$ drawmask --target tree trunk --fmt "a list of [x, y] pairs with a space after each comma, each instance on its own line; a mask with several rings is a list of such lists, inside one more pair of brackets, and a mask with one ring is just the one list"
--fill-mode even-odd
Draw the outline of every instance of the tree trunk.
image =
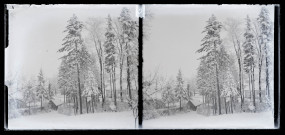
[[114, 89], [113, 87], [114, 93], [114, 103], [117, 108], [117, 102], [116, 89], [116, 78], [115, 74], [116, 74], [115, 70], [115, 66], [113, 66], [113, 85]]
[[243, 96], [243, 102], [242, 100], [244, 106], [245, 94], [245, 89], [244, 82], [244, 78], [243, 69], [242, 71], [242, 76], [241, 74], [242, 80], [242, 90], [241, 88]]
[[65, 87], [64, 90], [64, 104], [66, 101], [66, 93], [65, 95], [66, 91], [65, 93], [66, 89]]
[[221, 113], [221, 109], [220, 96], [219, 82], [218, 74], [217, 63], [216, 65], [216, 73], [217, 87], [218, 101], [219, 112], [219, 116]]
[[262, 102], [261, 91], [261, 74], [262, 64], [262, 60], [260, 60], [259, 65], [259, 94], [260, 104]]
[[168, 108], [167, 106], [168, 111], [168, 115], [170, 115], [169, 105], [169, 101], [168, 103]]
[[268, 98], [271, 99], [270, 95], [270, 91], [269, 86], [270, 86], [269, 77], [269, 65], [268, 56], [267, 52], [268, 54], [267, 49], [266, 47], [266, 89], [268, 94]]
[[212, 104], [213, 114], [214, 116], [214, 109], [215, 111], [214, 104], [214, 98], [212, 98]]
[[82, 105], [81, 92], [80, 79], [80, 73], [78, 65], [78, 62], [77, 65], [77, 73], [78, 77], [77, 75], [78, 83], [78, 90], [79, 104], [80, 114], [82, 114]]
[[111, 92], [113, 91], [112, 88], [113, 90], [112, 85], [112, 74], [110, 70], [110, 93], [111, 91], [110, 97], [112, 98], [113, 97], [113, 93]]
[[130, 74], [130, 67], [129, 56], [127, 56], [127, 83], [129, 91], [129, 97], [132, 101], [131, 87]]
[[94, 114], [94, 95], [92, 93], [91, 97], [91, 101], [92, 111]]
[[30, 101], [29, 103], [29, 116], [30, 114]]
[[218, 110], [217, 105], [217, 100], [215, 96], [214, 100], [215, 108], [215, 114], [217, 114], [217, 108]]
[[213, 115], [215, 114], [215, 105], [214, 98], [212, 98], [212, 103]]
[[209, 96], [207, 96], [207, 102], [208, 114], [210, 113], [210, 109], [209, 111], [210, 107], [209, 103], [210, 101]]
[[74, 110], [74, 114], [76, 114], [76, 105], [77, 107], [76, 102], [76, 98], [77, 97], [73, 96], [74, 105], [73, 106]]
[[250, 73], [248, 73], [249, 77], [249, 82], [248, 80], [249, 84], [249, 89], [250, 101], [252, 101], [252, 96], [251, 92], [252, 94], [251, 85], [251, 77]]
[[88, 115], [88, 106], [87, 95], [85, 99], [86, 99], [86, 111]]
[[121, 62], [120, 67], [120, 94], [121, 102], [123, 102], [123, 101], [122, 92], [123, 94], [122, 89], [122, 74], [123, 70], [122, 72], [123, 64]]
[[253, 104], [255, 108], [254, 111], [254, 113], [256, 109], [255, 96], [255, 92], [254, 81], [255, 83], [254, 76], [254, 67], [252, 67], [252, 90], [253, 100]]
[[103, 84], [103, 70], [102, 61], [103, 60], [99, 59], [100, 69], [100, 82], [101, 80], [100, 87], [102, 102], [102, 109], [104, 105], [104, 100], [105, 102], [104, 97]]
[[[105, 104], [106, 96], [106, 90], [105, 77], [105, 70], [101, 71], [103, 72], [103, 86], [104, 98], [104, 102]], [[103, 65], [103, 70], [105, 66], [104, 67], [104, 62]]]
[[181, 97], [179, 98], [180, 104], [180, 111], [182, 111], [181, 104]]
[[42, 100], [43, 100], [41, 95], [41, 112], [42, 110]]
[[239, 85], [239, 89], [241, 102], [241, 108], [242, 110], [243, 102], [242, 89], [242, 77], [240, 76], [242, 76], [241, 72], [242, 72], [241, 64], [241, 60], [242, 59], [238, 58], [239, 72], [239, 83], [240, 81]]
[[225, 112], [227, 115], [227, 106], [226, 101], [226, 97], [224, 98], [225, 104]]
[[232, 99], [233, 101], [233, 97], [231, 95], [230, 97], [231, 109], [231, 113], [233, 113], [233, 106], [232, 102], [233, 102]]

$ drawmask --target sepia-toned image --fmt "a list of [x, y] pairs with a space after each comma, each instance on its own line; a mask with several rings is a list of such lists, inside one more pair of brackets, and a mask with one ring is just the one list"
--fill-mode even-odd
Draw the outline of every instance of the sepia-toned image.
[[278, 90], [274, 90], [274, 72], [273, 68], [274, 62], [274, 5], [146, 5], [146, 16], [144, 20], [144, 35], [148, 36], [143, 40], [143, 55], [144, 59], [143, 68], [143, 129], [270, 129], [274, 128], [274, 93]]
[[19, 5], [11, 4], [7, 6], [9, 19], [9, 28], [8, 32], [9, 40], [8, 46], [5, 50], [5, 84], [8, 88], [8, 129], [12, 130], [21, 129], [133, 129], [138, 128], [138, 114], [137, 102], [138, 84], [137, 80], [138, 52], [138, 19], [135, 15], [136, 9], [136, 5]]

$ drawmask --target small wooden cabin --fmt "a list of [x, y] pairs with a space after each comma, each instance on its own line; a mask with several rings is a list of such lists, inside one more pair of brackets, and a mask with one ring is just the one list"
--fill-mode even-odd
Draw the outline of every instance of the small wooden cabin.
[[48, 103], [48, 108], [53, 110], [57, 110], [59, 108], [57, 107], [61, 105], [64, 103], [60, 102], [59, 102], [55, 100], [50, 100]]
[[188, 104], [187, 102], [189, 109], [190, 109], [194, 111], [196, 111], [198, 106], [202, 104], [203, 103], [197, 100], [190, 100], [189, 102], [188, 100]]

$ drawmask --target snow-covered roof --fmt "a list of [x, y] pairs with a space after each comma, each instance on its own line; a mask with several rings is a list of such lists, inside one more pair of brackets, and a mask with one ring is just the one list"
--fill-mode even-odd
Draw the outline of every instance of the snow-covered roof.
[[193, 104], [195, 106], [201, 105], [203, 103], [197, 100], [192, 100], [194, 99], [190, 100]]
[[51, 100], [56, 106], [60, 105], [64, 103], [63, 99], [53, 98], [55, 99]]
[[63, 104], [63, 102], [59, 100], [50, 100], [57, 106]]

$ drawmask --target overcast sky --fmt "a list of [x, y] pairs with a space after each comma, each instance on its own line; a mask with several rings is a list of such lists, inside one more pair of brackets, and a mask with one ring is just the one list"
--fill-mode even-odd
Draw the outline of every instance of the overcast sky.
[[26, 79], [32, 76], [36, 76], [39, 72], [40, 68], [43, 70], [45, 77], [49, 78], [57, 76], [60, 63], [61, 61], [57, 59], [62, 55], [56, 52], [61, 46], [63, 42], [62, 40], [66, 35], [66, 33], [62, 33], [67, 25], [67, 21], [71, 18], [73, 14], [76, 14], [80, 21], [84, 22], [90, 17], [102, 17], [103, 19], [107, 18], [108, 13], [113, 17], [117, 17], [120, 15], [122, 7], [128, 7], [131, 11], [133, 17], [135, 17], [135, 5], [69, 5], [67, 6], [59, 5], [47, 6], [32, 6], [18, 7], [9, 10], [9, 47], [5, 49], [5, 76], [13, 76], [16, 72], [20, 76], [25, 76]]
[[[41, 67], [45, 76], [49, 78], [57, 75], [60, 62], [58, 59], [61, 55], [56, 51], [61, 47], [62, 41], [65, 35], [64, 31], [67, 24], [67, 20], [75, 13], [81, 21], [85, 22], [90, 17], [99, 17], [106, 18], [109, 13], [113, 17], [119, 16], [121, 9], [125, 6], [131, 9], [132, 16], [135, 17], [135, 5], [73, 5], [63, 6], [56, 5], [52, 6], [47, 6], [18, 7], [9, 11], [9, 47], [5, 49], [5, 76], [10, 76], [16, 73], [28, 77], [37, 75]], [[151, 35], [148, 39], [144, 41], [144, 72], [153, 71], [159, 67], [159, 70], [162, 74], [175, 77], [180, 67], [185, 77], [190, 77], [196, 74], [196, 70], [200, 62], [196, 59], [201, 56], [195, 52], [200, 46], [204, 34], [201, 33], [208, 19], [212, 14], [216, 15], [217, 19], [223, 23], [227, 17], [239, 18], [243, 21], [247, 14], [252, 18], [256, 18], [260, 11], [260, 6], [250, 6], [246, 5], [232, 6], [200, 5], [151, 5], [151, 10], [154, 16], [150, 23], [151, 27], [150, 31]], [[271, 17], [273, 21], [273, 6], [268, 7]]]
[[[159, 73], [163, 75], [167, 75], [169, 77], [174, 77], [177, 75], [179, 68], [181, 69], [184, 77], [189, 78], [193, 77], [196, 74], [199, 63], [198, 57], [201, 57], [201, 54], [195, 53], [200, 47], [201, 43], [201, 39], [206, 35], [201, 33], [206, 25], [206, 22], [213, 13], [220, 22], [224, 22], [228, 17], [232, 17], [244, 21], [247, 14], [252, 18], [257, 18], [261, 8], [261, 6], [239, 5], [224, 5], [220, 6], [216, 5], [149, 5], [151, 10], [153, 14], [153, 19], [149, 23], [151, 36], [146, 40], [144, 40], [144, 48], [143, 53], [144, 59], [144, 74], [148, 74], [149, 72], [153, 72], [157, 69], [159, 69]], [[266, 6], [269, 10], [270, 15], [272, 22], [274, 18], [274, 10], [273, 6]]]

